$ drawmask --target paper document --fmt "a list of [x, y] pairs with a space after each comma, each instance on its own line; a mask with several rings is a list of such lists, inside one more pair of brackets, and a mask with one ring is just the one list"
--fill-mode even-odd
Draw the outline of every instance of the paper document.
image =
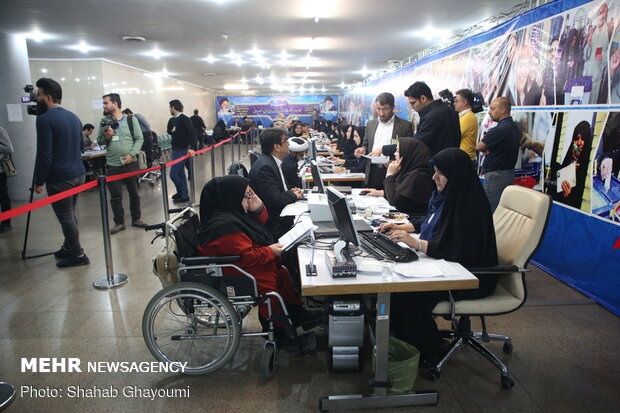
[[557, 180], [556, 189], [558, 193], [562, 191], [562, 182], [567, 181], [572, 189], [576, 184], [576, 163], [572, 163], [567, 166], [557, 171]]
[[385, 156], [375, 156], [363, 155], [363, 157], [370, 159], [371, 163], [374, 164], [385, 164], [389, 162], [390, 161], [389, 157]]
[[314, 226], [311, 219], [307, 217], [304, 217], [290, 230], [285, 234], [279, 238], [278, 243], [282, 244], [285, 251], [289, 250], [295, 244], [307, 236], [309, 236], [311, 232], [319, 227]]
[[400, 275], [410, 278], [425, 278], [438, 277], [446, 275], [442, 268], [439, 262], [444, 260], [439, 260], [435, 262], [415, 263], [397, 263], [395, 266], [395, 272]]

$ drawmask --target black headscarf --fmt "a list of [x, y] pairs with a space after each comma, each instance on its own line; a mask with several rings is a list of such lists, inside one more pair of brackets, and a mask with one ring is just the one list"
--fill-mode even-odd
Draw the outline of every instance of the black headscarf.
[[427, 146], [420, 139], [403, 137], [399, 139], [399, 155], [402, 159], [400, 171], [395, 175], [395, 191], [401, 195], [424, 204], [428, 203], [431, 195], [436, 186], [432, 179], [434, 171], [430, 164], [431, 153]]
[[432, 257], [458, 262], [467, 267], [483, 267], [497, 265], [497, 249], [492, 214], [488, 200], [479, 178], [467, 153], [457, 148], [448, 148], [439, 152], [432, 158], [432, 162], [439, 171], [449, 179], [443, 191], [444, 195], [444, 203], [436, 234], [429, 242], [427, 254]]
[[198, 232], [200, 245], [204, 245], [225, 235], [241, 232], [263, 247], [274, 243], [273, 237], [266, 227], [248, 215], [243, 208], [242, 203], [247, 188], [249, 184], [249, 180], [238, 175], [227, 175], [214, 178], [205, 184], [201, 193], [200, 206], [200, 212], [201, 224]]

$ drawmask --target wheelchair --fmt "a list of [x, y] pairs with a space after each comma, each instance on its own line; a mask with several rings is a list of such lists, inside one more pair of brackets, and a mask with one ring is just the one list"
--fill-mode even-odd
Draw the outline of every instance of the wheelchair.
[[[316, 338], [312, 332], [298, 337], [283, 299], [276, 291], [259, 295], [256, 279], [235, 264], [241, 257], [236, 256], [196, 257], [198, 243], [197, 230], [199, 226], [198, 216], [190, 207], [180, 210], [165, 223], [147, 226], [146, 230], [160, 230], [156, 238], [163, 237], [166, 242], [165, 250], [153, 259], [153, 271], [159, 278], [164, 288], [151, 299], [144, 312], [142, 323], [143, 337], [150, 352], [158, 361], [185, 366], [182, 373], [190, 375], [200, 375], [216, 371], [230, 361], [239, 346], [241, 337], [265, 337], [260, 363], [260, 374], [267, 379], [272, 378], [278, 370], [278, 347], [274, 323], [284, 327], [284, 331], [293, 339], [297, 346], [297, 353], [301, 355], [316, 350]], [[267, 331], [245, 332], [244, 320], [253, 308], [265, 304], [268, 310]], [[241, 275], [223, 275], [223, 268], [233, 268]], [[278, 302], [284, 314], [277, 314], [272, 311], [274, 302]]]

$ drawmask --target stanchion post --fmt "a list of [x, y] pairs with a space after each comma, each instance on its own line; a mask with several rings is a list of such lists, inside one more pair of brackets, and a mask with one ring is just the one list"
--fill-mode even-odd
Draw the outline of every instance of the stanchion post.
[[211, 179], [215, 178], [215, 147], [213, 146], [211, 146], [210, 154], [211, 170]]
[[169, 205], [168, 200], [167, 177], [167, 167], [165, 163], [161, 161], [160, 165], [161, 171], [162, 193], [163, 200], [164, 220], [166, 223], [169, 219]]
[[[235, 139], [233, 138], [234, 139], [230, 142], [231, 146], [231, 162], [234, 162], [234, 153]], [[240, 142], [240, 132], [238, 132], [237, 135], [237, 141]]]
[[[238, 160], [241, 161], [241, 146], [243, 145], [240, 139], [237, 146], [238, 154]], [[248, 135], [247, 131], [245, 135], [244, 133], [244, 138], [246, 141], [247, 143]]]
[[125, 284], [128, 280], [127, 275], [114, 273], [111, 247], [108, 208], [106, 184], [106, 175], [101, 175], [98, 177], [100, 193], [100, 203], [102, 222], [103, 239], [105, 259], [106, 269], [106, 277], [98, 279], [93, 282], [93, 287], [97, 289], [111, 289]]
[[190, 204], [193, 206], [197, 205], [196, 201], [195, 192], [195, 179], [194, 162], [194, 158], [190, 156], [187, 160], [189, 163], [189, 175], [190, 185], [189, 190], [190, 194]]
[[[225, 169], [225, 150], [224, 145], [222, 145], [220, 146], [221, 152], [220, 150], [221, 156], [221, 175], [223, 176], [226, 174]], [[234, 138], [231, 142], [230, 140], [231, 148], [234, 144]]]

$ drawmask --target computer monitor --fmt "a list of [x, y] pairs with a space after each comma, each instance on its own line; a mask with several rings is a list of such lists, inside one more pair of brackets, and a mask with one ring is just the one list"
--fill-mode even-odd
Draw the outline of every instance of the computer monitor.
[[316, 160], [318, 155], [317, 147], [316, 143], [316, 139], [309, 139], [308, 155], [311, 160]]
[[314, 185], [318, 188], [318, 193], [325, 194], [325, 186], [321, 177], [321, 176], [318, 165], [316, 161], [317, 160], [311, 160], [311, 172], [313, 180]]
[[342, 239], [347, 243], [351, 243], [357, 246], [361, 246], [358, 236], [348, 204], [345, 196], [341, 193], [332, 187], [327, 187], [328, 204], [336, 227], [341, 234]]

